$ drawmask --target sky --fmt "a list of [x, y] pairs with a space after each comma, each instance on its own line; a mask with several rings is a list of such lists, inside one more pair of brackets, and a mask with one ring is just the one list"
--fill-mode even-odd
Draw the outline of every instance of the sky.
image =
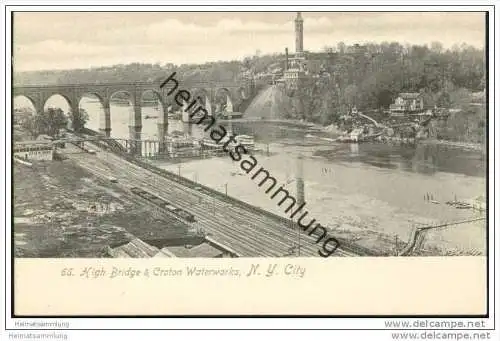
[[[254, 55], [258, 49], [263, 53], [283, 52], [286, 46], [293, 52], [295, 48], [294, 21], [296, 12], [37, 12], [18, 12], [14, 14], [13, 37], [14, 69], [18, 71], [86, 68], [138, 62], [145, 63], [202, 63], [211, 61], [240, 59]], [[444, 47], [465, 43], [478, 47], [484, 47], [485, 35], [485, 13], [387, 12], [303, 12], [304, 26], [304, 49], [312, 52], [321, 50], [326, 46], [335, 46], [342, 41], [348, 44], [370, 42], [394, 41], [413, 44], [429, 44], [434, 41], [440, 41]]]

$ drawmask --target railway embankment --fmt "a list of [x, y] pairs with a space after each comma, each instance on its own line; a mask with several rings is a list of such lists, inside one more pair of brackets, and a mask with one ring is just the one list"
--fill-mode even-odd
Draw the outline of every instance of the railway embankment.
[[[135, 165], [148, 170], [157, 175], [161, 176], [192, 189], [194, 188], [220, 200], [248, 211], [259, 214], [261, 216], [266, 217], [282, 224], [283, 225], [295, 230], [300, 229], [298, 225], [290, 220], [256, 206], [250, 204], [237, 198], [226, 195], [207, 186], [203, 185], [164, 169], [162, 169], [128, 154], [116, 149], [108, 148], [104, 142], [92, 142], [102, 148], [106, 148], [116, 154]], [[354, 255], [363, 256], [384, 256], [389, 254], [393, 250], [373, 249], [362, 246], [352, 242], [349, 238], [339, 237], [340, 246], [339, 248]]]

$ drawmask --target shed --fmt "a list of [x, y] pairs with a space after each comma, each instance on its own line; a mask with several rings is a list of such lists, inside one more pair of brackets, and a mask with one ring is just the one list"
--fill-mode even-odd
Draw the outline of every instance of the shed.
[[129, 242], [120, 246], [114, 248], [108, 247], [108, 254], [115, 258], [150, 258], [156, 255], [160, 250], [157, 248], [146, 243], [139, 238], [135, 238]]
[[219, 258], [223, 256], [224, 252], [221, 250], [214, 247], [207, 243], [203, 243], [192, 247], [179, 246], [175, 246], [161, 249], [161, 252], [167, 251], [173, 254], [177, 257], [182, 258]]

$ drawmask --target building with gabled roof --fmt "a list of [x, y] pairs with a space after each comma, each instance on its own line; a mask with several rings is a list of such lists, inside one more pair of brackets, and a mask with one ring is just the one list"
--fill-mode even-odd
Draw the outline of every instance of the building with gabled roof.
[[393, 103], [390, 106], [391, 115], [396, 116], [401, 116], [406, 113], [424, 110], [423, 96], [419, 93], [413, 92], [411, 93], [400, 93]]

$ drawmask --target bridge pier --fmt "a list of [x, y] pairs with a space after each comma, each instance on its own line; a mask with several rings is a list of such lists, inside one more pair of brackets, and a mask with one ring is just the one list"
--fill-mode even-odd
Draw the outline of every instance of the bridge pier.
[[142, 155], [141, 151], [142, 149], [141, 142], [141, 138], [142, 126], [129, 126], [129, 135], [132, 143], [131, 144], [131, 154], [140, 156]]
[[192, 123], [190, 122], [184, 122], [182, 123], [183, 127], [183, 132], [185, 135], [192, 136]]
[[158, 131], [157, 136], [158, 134], [158, 140], [161, 141], [165, 140], [168, 135], [168, 123], [158, 123], [157, 125]]
[[110, 137], [111, 127], [111, 126], [110, 106], [109, 101], [107, 104], [103, 104], [104, 115], [102, 116], [101, 117], [100, 122], [100, 126], [99, 131], [107, 137]]
[[159, 139], [158, 153], [159, 155], [163, 155], [165, 154], [167, 150], [166, 145], [166, 139], [168, 135], [168, 124], [169, 123], [165, 122], [163, 123], [159, 123], [157, 124], [158, 128], [158, 141]]
[[70, 101], [70, 115], [71, 127], [70, 127], [72, 130], [76, 130], [75, 123], [74, 121], [73, 123], [73, 119], [79, 112], [79, 104], [77, 100], [75, 99], [74, 99]]

